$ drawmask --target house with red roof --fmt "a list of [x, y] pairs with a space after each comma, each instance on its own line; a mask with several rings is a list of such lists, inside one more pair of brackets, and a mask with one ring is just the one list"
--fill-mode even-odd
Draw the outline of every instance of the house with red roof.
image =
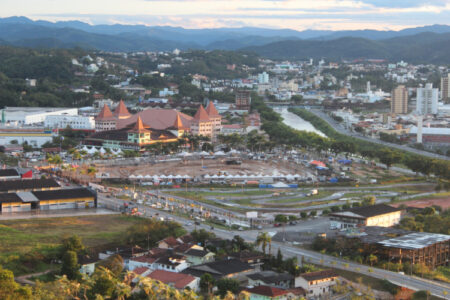
[[286, 300], [290, 299], [289, 296], [289, 292], [286, 290], [270, 286], [269, 286], [262, 285], [246, 289], [244, 290], [250, 294], [249, 300], [270, 300], [274, 299], [279, 300]]
[[303, 288], [306, 292], [308, 298], [314, 298], [329, 294], [332, 292], [332, 287], [336, 284], [336, 280], [338, 276], [333, 270], [329, 269], [330, 270], [324, 270], [306, 273], [302, 274], [295, 278], [295, 282], [294, 286]]
[[163, 270], [156, 270], [145, 276], [147, 277], [161, 282], [179, 290], [183, 290], [188, 288], [194, 291], [198, 291], [200, 279], [197, 277], [192, 276], [188, 274], [178, 273], [171, 272]]
[[116, 122], [117, 120], [113, 115], [109, 107], [105, 104], [100, 112], [95, 119], [95, 131], [98, 132], [112, 130], [116, 128]]

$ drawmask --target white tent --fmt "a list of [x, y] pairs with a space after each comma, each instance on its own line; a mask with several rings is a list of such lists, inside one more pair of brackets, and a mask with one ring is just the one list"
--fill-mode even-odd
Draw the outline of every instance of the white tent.
[[89, 149], [85, 144], [81, 150], [83, 150], [87, 152], [89, 151]]
[[187, 152], [184, 151], [180, 153], [179, 152], [178, 156], [187, 157], [185, 156], [189, 156], [193, 155]]
[[164, 179], [168, 178], [167, 177], [167, 176], [163, 174], [159, 176], [159, 178]]
[[133, 174], [129, 176], [130, 179], [134, 179], [137, 177]]
[[219, 178], [223, 179], [223, 178], [227, 177], [226, 176], [222, 174], [218, 176], [220, 177]]
[[148, 174], [144, 176], [144, 178], [149, 179], [153, 178], [151, 176], [151, 175]]
[[209, 152], [203, 151], [198, 154], [204, 156], [208, 156], [211, 154], [207, 153]]
[[157, 175], [153, 175], [152, 178], [153, 180], [158, 181], [159, 181], [159, 177]]
[[89, 154], [93, 154], [99, 151], [94, 147], [92, 147], [92, 148], [87, 150], [87, 151]]
[[178, 174], [178, 175], [175, 176], [176, 179], [182, 179], [183, 177], [182, 176]]
[[216, 156], [222, 156], [226, 154], [222, 151], [218, 151], [213, 154]]
[[236, 154], [240, 153], [240, 151], [233, 149], [232, 150], [228, 152], [231, 154]]
[[220, 177], [216, 174], [214, 174], [211, 178], [212, 178], [216, 179]]
[[233, 179], [234, 177], [234, 176], [230, 174], [225, 177], [228, 179]]
[[183, 177], [182, 175], [183, 179], [188, 179], [191, 177], [188, 175], [183, 175]]
[[286, 188], [290, 187], [286, 184], [281, 182], [278, 182], [272, 185], [274, 188]]
[[207, 174], [203, 177], [206, 178], [210, 178], [212, 177], [208, 174]]
[[174, 177], [174, 175], [170, 174], [166, 177], [169, 179], [173, 179]]
[[100, 154], [102, 154], [102, 155], [106, 153], [106, 151], [102, 146], [99, 150]]
[[143, 179], [144, 177], [144, 176], [140, 174], [141, 175], [137, 175], [136, 178], [139, 179]]

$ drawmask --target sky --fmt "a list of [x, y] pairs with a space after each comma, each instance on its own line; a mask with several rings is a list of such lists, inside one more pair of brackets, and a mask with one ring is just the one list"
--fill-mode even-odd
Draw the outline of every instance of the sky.
[[47, 20], [51, 21], [70, 20], [78, 20], [92, 24], [132, 24], [177, 26], [188, 28], [242, 27], [247, 26], [269, 28], [288, 28], [298, 30], [314, 29], [331, 30], [354, 30], [359, 29], [400, 30], [405, 28], [437, 24], [445, 24], [450, 25], [450, 0], [292, 0], [196, 0], [192, 1], [176, 0], [40, 0], [0, 0], [0, 17], [25, 16], [35, 20]]

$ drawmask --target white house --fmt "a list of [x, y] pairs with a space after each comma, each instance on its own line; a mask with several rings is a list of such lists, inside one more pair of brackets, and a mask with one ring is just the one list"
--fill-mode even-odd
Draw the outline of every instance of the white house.
[[305, 273], [295, 278], [295, 282], [294, 286], [303, 288], [306, 292], [307, 298], [312, 298], [319, 297], [323, 295], [328, 294], [332, 291], [332, 286], [336, 285], [336, 280], [338, 276], [333, 270], [324, 270], [315, 272]]

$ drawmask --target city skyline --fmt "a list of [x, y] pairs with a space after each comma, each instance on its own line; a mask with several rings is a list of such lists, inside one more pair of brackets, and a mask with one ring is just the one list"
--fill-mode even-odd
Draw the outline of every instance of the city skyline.
[[150, 0], [132, 0], [128, 1], [116, 0], [107, 1], [103, 0], [91, 1], [82, 0], [75, 2], [62, 1], [44, 0], [38, 3], [28, 0], [0, 0], [1, 10], [0, 17], [25, 16], [34, 20], [62, 21], [71, 20], [77, 20], [92, 24], [138, 24], [152, 26], [178, 26], [186, 28], [252, 27], [273, 28], [285, 28], [297, 30], [317, 29], [324, 30], [351, 30], [364, 29], [387, 30], [399, 30], [407, 28], [437, 24], [450, 24], [450, 0], [411, 1], [405, 0], [392, 2], [380, 0], [341, 1], [337, 0], [303, 1], [284, 0], [270, 1], [265, 0], [221, 1], [214, 1], [202, 0], [194, 1], [172, 0], [168, 1]]

